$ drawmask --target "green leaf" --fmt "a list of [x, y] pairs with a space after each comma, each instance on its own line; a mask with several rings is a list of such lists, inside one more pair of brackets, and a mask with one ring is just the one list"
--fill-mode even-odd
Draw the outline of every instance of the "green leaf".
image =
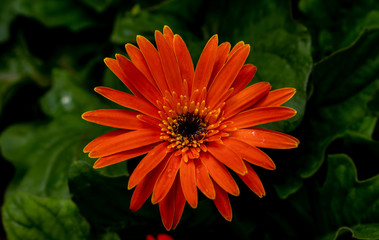
[[373, 95], [369, 102], [368, 103], [368, 108], [372, 111], [375, 116], [379, 117], [379, 88]]
[[0, 2], [0, 43], [6, 41], [9, 37], [10, 33], [9, 32], [10, 25], [13, 20], [16, 16], [16, 11], [17, 1], [15, 0], [4, 0]]
[[138, 4], [134, 6], [129, 10], [118, 15], [116, 20], [111, 38], [112, 42], [123, 44], [137, 41], [136, 40], [136, 35], [142, 35], [150, 39], [153, 39], [155, 30], [162, 30], [164, 25], [170, 26], [176, 33], [180, 33], [183, 38], [187, 41], [191, 38], [195, 39], [191, 33], [188, 30], [185, 24], [194, 21], [193, 17], [197, 12], [202, 2], [198, 0], [172, 0], [170, 1], [164, 1], [159, 4], [143, 8]]
[[347, 48], [337, 52], [315, 65], [315, 68], [312, 75], [315, 94], [312, 100], [319, 105], [332, 104], [341, 102], [353, 95], [358, 91], [363, 89], [378, 78], [377, 71], [379, 68], [379, 56], [378, 58], [379, 49], [377, 46], [377, 42], [379, 38], [379, 28], [374, 28], [365, 30], [356, 41]]
[[[305, 163], [301, 172], [301, 176], [306, 177], [310, 176], [316, 171], [322, 162], [323, 154], [330, 141], [338, 136], [344, 135], [347, 130], [359, 132], [366, 132], [368, 137], [371, 136], [376, 119], [368, 109], [367, 104], [373, 94], [379, 86], [379, 79], [376, 73], [379, 68], [379, 50], [376, 46], [379, 39], [379, 29], [368, 30], [357, 43], [350, 48], [337, 53], [326, 60], [315, 66], [312, 78], [314, 86], [314, 95], [308, 107], [312, 109], [307, 128], [313, 132], [309, 134], [310, 138], [305, 139], [304, 144], [307, 154], [300, 160]], [[347, 77], [345, 66], [352, 64], [355, 66]], [[349, 55], [349, 59], [345, 65], [344, 61]], [[355, 62], [351, 63], [351, 59], [356, 59]], [[332, 77], [328, 77], [329, 73]]]
[[6, 51], [2, 53], [0, 60], [0, 115], [7, 102], [15, 95], [18, 89], [26, 84], [35, 84], [40, 87], [46, 87], [51, 82], [44, 74], [42, 70], [42, 65], [43, 65], [41, 60], [31, 55], [28, 49], [24, 40], [20, 38], [16, 40], [15, 46]]
[[67, 72], [59, 69], [55, 69], [52, 73], [53, 80], [52, 87], [48, 93], [44, 95], [41, 99], [41, 105], [44, 112], [48, 115], [56, 118], [70, 114], [74, 115], [74, 114], [78, 117], [86, 111], [95, 109], [97, 107], [101, 106], [102, 104], [93, 91], [91, 92], [77, 85], [78, 80]]
[[288, 198], [289, 202], [293, 205], [304, 219], [298, 219], [298, 221], [306, 221], [310, 228], [308, 231], [319, 239], [326, 240], [331, 240], [342, 234], [347, 230], [352, 232], [354, 238], [361, 239], [377, 239], [379, 231], [379, 212], [376, 210], [379, 205], [379, 192], [375, 190], [379, 187], [379, 175], [365, 180], [358, 180], [359, 176], [356, 171], [356, 168], [352, 160], [346, 154], [336, 154], [334, 155], [329, 155], [327, 161], [327, 168], [326, 179], [322, 187], [318, 187], [315, 182], [316, 178], [312, 178], [302, 190], [293, 195]]
[[2, 214], [4, 226], [6, 230], [8, 239], [34, 239], [45, 240], [56, 239], [67, 239], [77, 240], [88, 239], [89, 235], [90, 226], [80, 214], [76, 206], [71, 200], [51, 198], [43, 198], [34, 196], [34, 195], [22, 192], [16, 192], [7, 198], [2, 208]]
[[41, 105], [46, 114], [47, 114], [55, 119], [49, 122], [44, 121], [24, 123], [13, 125], [8, 128], [1, 134], [0, 143], [4, 157], [12, 163], [16, 169], [16, 174], [8, 190], [8, 194], [16, 190], [34, 193], [40, 196], [69, 197], [67, 182], [67, 176], [69, 167], [75, 159], [85, 157], [81, 150], [86, 143], [86, 139], [102, 132], [104, 128], [98, 127], [90, 132], [90, 127], [95, 126], [86, 122], [80, 118], [81, 113], [94, 107], [99, 105], [99, 101], [93, 96], [71, 82], [73, 78], [66, 72], [59, 70], [54, 70], [53, 88], [42, 98]]
[[82, 0], [80, 1], [94, 9], [98, 12], [102, 12], [108, 8], [111, 5], [116, 1], [113, 0]]
[[379, 237], [379, 223], [374, 223], [370, 224], [361, 224], [351, 227], [342, 227], [338, 229], [336, 233], [332, 233], [317, 239], [320, 240], [337, 240], [339, 236], [350, 235], [355, 239], [378, 239]]
[[[279, 191], [282, 197], [287, 197], [292, 191], [285, 185], [300, 181], [301, 179], [310, 177], [318, 171], [324, 160], [325, 151], [331, 142], [340, 137], [343, 137], [349, 131], [358, 132], [363, 134], [367, 137], [371, 137], [373, 133], [377, 119], [368, 108], [367, 105], [375, 91], [379, 86], [379, 79], [376, 73], [379, 68], [379, 48], [376, 47], [379, 40], [379, 29], [372, 29], [366, 31], [356, 43], [349, 48], [337, 52], [315, 66], [311, 77], [314, 88], [312, 97], [307, 104], [308, 110], [302, 123], [298, 131], [306, 134], [301, 135], [299, 150], [291, 157], [295, 160], [287, 166], [288, 171], [280, 182], [276, 187]], [[351, 66], [351, 71], [346, 71], [346, 66]]]
[[[207, 22], [207, 27], [209, 32], [218, 33], [221, 38], [235, 43], [241, 40], [251, 45], [251, 52], [247, 62], [256, 65], [258, 70], [251, 84], [260, 81], [266, 81], [271, 83], [274, 89], [285, 87], [294, 87], [297, 91], [295, 95], [286, 105], [296, 109], [298, 113], [295, 117], [288, 120], [266, 125], [266, 126], [276, 130], [288, 132], [294, 130], [301, 120], [304, 113], [307, 96], [306, 91], [307, 84], [312, 65], [312, 61], [310, 49], [310, 36], [306, 28], [293, 21], [290, 12], [290, 7], [287, 1], [243, 1], [233, 2], [227, 1], [214, 3], [215, 7], [213, 12], [208, 15]], [[223, 17], [216, 18], [214, 14], [218, 12], [224, 12]], [[230, 12], [226, 9], [234, 9]]]
[[94, 24], [94, 20], [90, 18], [89, 14], [87, 13], [85, 9], [81, 9], [75, 2], [71, 0], [59, 1], [52, 1], [38, 0], [33, 2], [26, 0], [18, 0], [18, 12], [23, 15], [36, 19], [45, 25], [49, 27], [59, 27], [61, 26], [66, 27], [73, 31], [78, 31], [88, 27]]
[[68, 169], [74, 159], [81, 151], [80, 147], [83, 145], [83, 136], [86, 126], [82, 120], [78, 117], [67, 116], [56, 120], [47, 124], [44, 122], [26, 123], [13, 125], [5, 130], [2, 134], [0, 139], [0, 143], [4, 157], [13, 164], [16, 170], [16, 174], [8, 189], [8, 195], [16, 190], [21, 191], [30, 192], [40, 196], [46, 196], [68, 198], [69, 196], [67, 181], [67, 175]]
[[[140, 228], [147, 225], [150, 221], [155, 220], [158, 225], [161, 220], [157, 219], [158, 216], [150, 211], [144, 211], [144, 208], [135, 213], [131, 212], [129, 207], [132, 191], [128, 191], [127, 186], [128, 178], [124, 176], [118, 177], [110, 177], [102, 176], [87, 163], [82, 161], [78, 161], [73, 164], [70, 170], [70, 191], [73, 195], [73, 199], [76, 203], [84, 216], [90, 221], [91, 225], [95, 226], [100, 229], [115, 231], [122, 229]], [[150, 206], [149, 210], [153, 210], [151, 204], [147, 203], [145, 204]]]
[[313, 48], [315, 59], [319, 60], [337, 50], [348, 46], [356, 39], [362, 30], [368, 27], [379, 26], [379, 2], [370, 0], [356, 1], [348, 1], [348, 2], [341, 0], [333, 1], [321, 0], [301, 0], [298, 5], [301, 12], [302, 12], [306, 15], [300, 20], [311, 30], [313, 41]]

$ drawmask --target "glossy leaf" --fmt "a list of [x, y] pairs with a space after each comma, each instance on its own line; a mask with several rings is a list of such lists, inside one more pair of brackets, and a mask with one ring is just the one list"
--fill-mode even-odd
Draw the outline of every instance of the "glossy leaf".
[[30, 194], [22, 192], [16, 192], [7, 198], [2, 208], [2, 214], [5, 228], [7, 231], [8, 239], [39, 239], [43, 240], [54, 239], [71, 239], [76, 240], [88, 239], [90, 235], [90, 227], [86, 220], [81, 215], [77, 207], [71, 200], [55, 198], [43, 198]]

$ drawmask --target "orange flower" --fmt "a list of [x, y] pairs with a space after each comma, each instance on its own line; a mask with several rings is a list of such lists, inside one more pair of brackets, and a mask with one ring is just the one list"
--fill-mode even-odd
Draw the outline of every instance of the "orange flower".
[[136, 157], [147, 153], [134, 170], [129, 179], [128, 189], [135, 188], [130, 205], [132, 211], [138, 210], [151, 194], [152, 204], [158, 203], [163, 224], [167, 230], [175, 228], [179, 222], [186, 202], [195, 209], [198, 203], [198, 189], [207, 197], [213, 201], [221, 214], [226, 220], [231, 221], [232, 212], [228, 194], [238, 196], [240, 191], [229, 170], [234, 171], [250, 189], [260, 197], [265, 196], [265, 190], [252, 165], [275, 170], [275, 164], [260, 148], [290, 149], [298, 146], [299, 141], [290, 135], [257, 127], [257, 125], [291, 118], [297, 113], [294, 109], [281, 106], [295, 94], [295, 88], [284, 88], [271, 91], [271, 85], [266, 82], [256, 83], [246, 88], [256, 71], [256, 66], [249, 64], [243, 65], [250, 51], [250, 46], [241, 41], [230, 50], [231, 46], [228, 42], [218, 45], [218, 36], [214, 35], [205, 46], [195, 69], [189, 52], [185, 43], [179, 35], [173, 33], [169, 27], [165, 26], [162, 33], [156, 30], [155, 35], [157, 50], [145, 37], [137, 36], [138, 47], [126, 43], [126, 50], [130, 58], [117, 54], [116, 59], [106, 58], [105, 63], [131, 91], [134, 95], [104, 87], [96, 87], [95, 91], [122, 106], [134, 110], [97, 110], [84, 113], [81, 117], [88, 121], [118, 129], [101, 136], [89, 143], [84, 149], [93, 158], [98, 158], [93, 168], [100, 168]]

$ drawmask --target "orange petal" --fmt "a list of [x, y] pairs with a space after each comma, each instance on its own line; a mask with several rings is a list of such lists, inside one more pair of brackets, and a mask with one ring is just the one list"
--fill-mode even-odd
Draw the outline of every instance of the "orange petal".
[[130, 132], [129, 130], [124, 130], [118, 129], [105, 134], [101, 136], [96, 138], [86, 145], [83, 150], [84, 153], [90, 152], [98, 146], [111, 139], [120, 135]]
[[238, 187], [236, 183], [231, 175], [225, 166], [214, 158], [212, 155], [207, 152], [203, 153], [202, 153], [200, 158], [202, 162], [206, 167], [207, 168], [209, 173], [213, 180], [219, 184], [224, 190], [233, 195], [238, 196], [240, 192]]
[[89, 156], [94, 158], [101, 157], [113, 154], [120, 152], [137, 148], [159, 142], [160, 141], [160, 131], [156, 129], [139, 129], [141, 130], [132, 131], [120, 134], [111, 138], [107, 139], [93, 149], [89, 154]]
[[168, 143], [166, 142], [162, 142], [154, 148], [142, 159], [134, 170], [129, 179], [128, 185], [128, 189], [130, 189], [137, 185], [146, 175], [148, 173], [152, 170], [166, 157], [167, 153], [167, 149]]
[[273, 170], [276, 168], [275, 164], [269, 156], [259, 149], [253, 146], [232, 137], [227, 138], [223, 139], [224, 144], [229, 146], [235, 152], [239, 154], [242, 158], [248, 162], [266, 169]]
[[109, 58], [105, 58], [104, 61], [108, 68], [115, 74], [134, 95], [139, 97], [143, 98], [143, 96], [135, 87], [130, 80], [130, 79], [121, 68], [117, 60], [115, 59]]
[[227, 119], [231, 117], [245, 109], [249, 107], [266, 95], [267, 95], [271, 87], [269, 83], [265, 82], [259, 82], [257, 83], [252, 85], [237, 94], [233, 96], [229, 99], [226, 102], [224, 110], [225, 112], [225, 119]]
[[163, 224], [167, 231], [171, 230], [173, 226], [173, 224], [175, 213], [175, 203], [176, 191], [176, 187], [172, 187], [169, 192], [163, 200], [159, 202], [159, 209], [162, 221]]
[[158, 52], [151, 42], [145, 38], [141, 36], [137, 36], [137, 42], [140, 49], [149, 67], [150, 71], [153, 76], [158, 87], [161, 93], [164, 94], [166, 90], [169, 90], [168, 87], [163, 70], [160, 58]]
[[238, 93], [244, 89], [252, 79], [254, 76], [257, 70], [256, 66], [255, 66], [251, 64], [245, 64], [241, 69], [231, 87], [234, 88], [233, 94], [231, 95], [234, 95]]
[[242, 67], [249, 53], [250, 49], [250, 45], [245, 45], [236, 51], [217, 74], [209, 89], [207, 100], [207, 104], [213, 107], [230, 87], [233, 83], [235, 79]]
[[262, 183], [260, 179], [252, 167], [248, 164], [246, 164], [246, 165], [248, 169], [248, 173], [242, 176], [243, 175], [239, 175], [243, 182], [255, 193], [260, 197], [262, 197], [265, 195], [265, 191]]
[[150, 146], [146, 146], [139, 148], [126, 151], [118, 153], [103, 157], [99, 158], [94, 164], [93, 168], [100, 168], [108, 166], [114, 164], [131, 159], [132, 158], [139, 156], [148, 152], [152, 149], [152, 148], [151, 144]]
[[203, 88], [207, 86], [211, 76], [216, 57], [217, 52], [218, 40], [218, 36], [214, 35], [207, 43], [203, 50], [203, 51], [198, 61], [194, 75], [194, 78], [192, 86], [192, 92], [193, 92], [197, 89], [201, 91]]
[[225, 60], [228, 61], [233, 54], [239, 49], [246, 44], [242, 41], [241, 41], [237, 43], [231, 50], [229, 54], [227, 59]]
[[130, 203], [130, 207], [131, 211], [135, 212], [136, 211], [145, 203], [147, 199], [151, 194], [153, 190], [154, 186], [154, 184], [157, 180], [167, 162], [168, 161], [162, 161], [159, 165], [146, 175], [143, 179], [136, 187], [133, 193]]
[[191, 158], [187, 163], [183, 162], [180, 169], [180, 175], [181, 185], [185, 198], [189, 204], [192, 208], [196, 208], [197, 207], [198, 199], [196, 183], [195, 164], [194, 162]]
[[120, 105], [140, 112], [153, 117], [160, 119], [160, 117], [158, 113], [158, 109], [142, 98], [137, 97], [120, 91], [104, 87], [97, 87], [96, 86], [95, 91], [100, 94], [112, 101]]
[[154, 105], [157, 105], [156, 100], [161, 100], [162, 96], [155, 86], [152, 85], [141, 72], [137, 69], [133, 63], [124, 56], [117, 54], [116, 56], [117, 60], [125, 74], [129, 79], [130, 77], [130, 82], [139, 93], [143, 94], [144, 97], [150, 102]]
[[262, 124], [284, 120], [292, 117], [296, 115], [296, 110], [286, 107], [264, 107], [260, 108], [255, 108], [239, 113], [229, 120], [234, 122], [232, 126], [239, 128], [247, 128]]
[[97, 110], [85, 112], [82, 116], [82, 118], [88, 121], [99, 124], [116, 128], [127, 129], [133, 129], [131, 130], [149, 128], [152, 126], [146, 123], [145, 123], [137, 118], [138, 112], [125, 110], [111, 109], [100, 109], [102, 110]]
[[253, 106], [254, 108], [258, 107], [275, 106], [279, 106], [286, 102], [290, 99], [292, 98], [296, 91], [296, 89], [294, 88], [280, 88], [282, 89], [277, 89], [269, 92], [265, 97], [260, 100], [254, 105]]
[[175, 203], [175, 211], [174, 215], [173, 224], [172, 228], [175, 229], [179, 222], [183, 213], [185, 205], [186, 200], [185, 198], [180, 184], [179, 181], [174, 182], [176, 190]]
[[220, 213], [227, 221], [231, 221], [232, 219], [232, 211], [231, 206], [228, 195], [217, 183], [214, 184], [216, 195], [216, 196], [214, 200], [215, 205]]
[[151, 125], [149, 126], [155, 127], [160, 129], [159, 125], [162, 123], [161, 121], [155, 118], [151, 117], [147, 115], [142, 114], [138, 114], [136, 117], [141, 121], [145, 123]]
[[166, 25], [165, 27], [164, 25], [163, 32], [163, 36], [165, 37], [166, 41], [172, 50], [173, 48], [173, 43], [174, 35], [171, 29]]
[[232, 133], [231, 137], [237, 138], [239, 140], [247, 143], [253, 146], [265, 148], [284, 149], [296, 148], [298, 146], [299, 142], [297, 139], [289, 135], [271, 130], [255, 128], [249, 129], [240, 129]]
[[179, 222], [183, 212], [185, 204], [185, 200], [181, 187], [179, 176], [177, 176], [173, 185], [166, 197], [159, 203], [159, 208], [163, 224], [167, 231], [176, 228]]
[[222, 67], [225, 63], [227, 57], [229, 53], [231, 46], [229, 42], [225, 42], [221, 44], [220, 44], [217, 49], [217, 53], [215, 63], [213, 67], [212, 75], [211, 76], [210, 81], [208, 84], [209, 87], [217, 74]]
[[152, 198], [151, 200], [153, 204], [155, 204], [161, 201], [166, 196], [175, 180], [176, 176], [181, 164], [181, 158], [180, 156], [176, 156], [172, 153], [171, 155], [166, 166], [155, 183]]
[[210, 142], [207, 146], [207, 150], [219, 161], [224, 164], [237, 173], [244, 175], [247, 171], [246, 167], [243, 161], [239, 156], [239, 155], [234, 152], [229, 148], [228, 148], [226, 144], [222, 144], [215, 142]]
[[155, 37], [158, 50], [160, 56], [163, 69], [166, 79], [169, 88], [171, 92], [174, 91], [179, 95], [183, 94], [182, 91], [182, 81], [179, 66], [173, 51], [173, 48], [169, 46], [162, 33], [158, 31], [155, 32]]
[[[182, 38], [178, 35], [175, 35], [173, 45], [174, 43], [174, 50], [178, 64], [179, 64], [181, 74], [183, 81], [184, 79], [187, 81], [188, 85], [188, 89], [192, 89], [192, 85], [194, 74], [194, 68], [191, 56], [185, 43]], [[188, 96], [187, 93], [183, 93]]]
[[194, 162], [195, 162], [196, 174], [196, 183], [198, 187], [203, 194], [209, 198], [213, 200], [215, 197], [215, 192], [213, 184], [213, 182], [210, 177], [207, 169], [204, 165], [200, 159], [195, 159]]
[[156, 87], [156, 84], [154, 79], [150, 71], [146, 61], [143, 55], [139, 49], [135, 46], [129, 43], [125, 45], [125, 48], [128, 54], [128, 55], [133, 63], [137, 68], [149, 81], [152, 85]]

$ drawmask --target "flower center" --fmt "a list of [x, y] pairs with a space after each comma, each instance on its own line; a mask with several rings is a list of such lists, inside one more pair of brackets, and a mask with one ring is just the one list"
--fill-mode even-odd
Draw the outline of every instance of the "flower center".
[[206, 128], [206, 124], [203, 119], [196, 115], [195, 115], [188, 113], [184, 115], [180, 115], [174, 120], [172, 125], [173, 131], [176, 135], [176, 136], [180, 136], [184, 140], [188, 140], [189, 142], [201, 140], [205, 135]]
[[189, 159], [199, 158], [201, 151], [207, 152], [207, 143], [213, 141], [221, 141], [221, 138], [229, 136], [229, 132], [234, 130], [227, 127], [231, 122], [224, 122], [222, 115], [221, 107], [213, 109], [206, 105], [204, 98], [205, 88], [202, 95], [197, 89], [194, 93], [199, 97], [192, 95], [190, 98], [184, 95], [179, 96], [174, 92], [170, 93], [166, 92], [163, 102], [157, 101], [160, 109], [159, 113], [161, 118], [162, 123], [158, 125], [161, 127], [161, 140], [169, 142], [168, 150], [176, 151], [176, 155], [181, 155], [186, 163]]

